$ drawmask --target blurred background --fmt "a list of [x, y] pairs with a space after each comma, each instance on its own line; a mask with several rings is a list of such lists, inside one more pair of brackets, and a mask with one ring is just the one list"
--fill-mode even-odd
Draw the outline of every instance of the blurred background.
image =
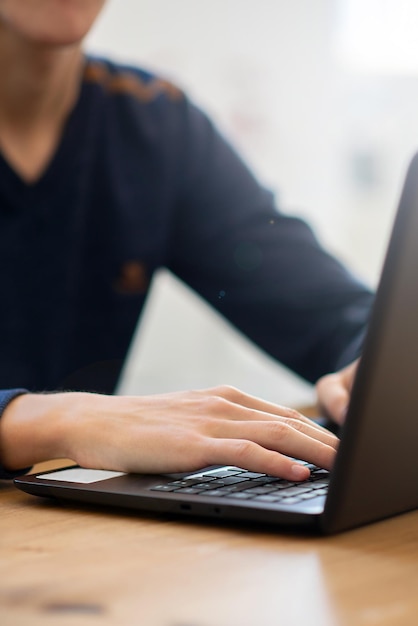
[[[110, 0], [86, 43], [88, 51], [145, 67], [177, 83], [209, 114], [252, 167], [263, 184], [274, 191], [281, 210], [307, 218], [323, 243], [369, 285], [376, 286], [407, 164], [418, 147], [418, 43], [415, 26], [418, 21], [418, 4], [413, 0]], [[229, 383], [283, 404], [300, 405], [313, 401], [313, 389], [260, 352], [172, 276], [163, 271], [155, 281], [120, 384], [119, 393], [150, 393]]]

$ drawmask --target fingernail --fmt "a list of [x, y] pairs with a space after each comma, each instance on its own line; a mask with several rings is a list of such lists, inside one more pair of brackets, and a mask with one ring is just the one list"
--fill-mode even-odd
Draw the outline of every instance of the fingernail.
[[310, 472], [308, 468], [307, 467], [300, 464], [294, 464], [292, 467], [292, 473], [295, 478], [300, 480], [307, 479], [310, 474]]

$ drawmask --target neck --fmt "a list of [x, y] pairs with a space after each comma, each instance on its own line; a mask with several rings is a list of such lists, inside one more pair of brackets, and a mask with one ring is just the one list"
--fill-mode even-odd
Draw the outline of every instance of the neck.
[[0, 101], [0, 125], [6, 125], [17, 130], [26, 131], [44, 126], [61, 126], [74, 104], [78, 95], [82, 62], [82, 52], [79, 45], [69, 46], [59, 48], [33, 45], [12, 36], [7, 32], [3, 32], [0, 25]]

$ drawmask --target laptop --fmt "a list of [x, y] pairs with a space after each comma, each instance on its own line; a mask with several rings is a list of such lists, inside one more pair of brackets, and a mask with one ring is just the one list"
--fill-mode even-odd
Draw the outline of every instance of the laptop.
[[14, 480], [17, 487], [30, 494], [86, 503], [142, 511], [274, 525], [277, 529], [306, 530], [327, 534], [342, 531], [410, 511], [418, 508], [418, 153], [410, 164], [401, 197], [351, 397], [346, 420], [340, 432], [341, 441], [332, 472], [311, 466], [311, 478], [298, 484], [233, 466], [211, 467], [187, 474], [143, 475], [71, 467], [20, 477]]

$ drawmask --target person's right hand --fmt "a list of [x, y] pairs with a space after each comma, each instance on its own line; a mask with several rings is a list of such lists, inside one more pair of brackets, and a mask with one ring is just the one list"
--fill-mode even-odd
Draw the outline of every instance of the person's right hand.
[[305, 460], [331, 470], [339, 440], [328, 431], [294, 410], [267, 402], [228, 386], [221, 386], [210, 389], [149, 396], [111, 396], [74, 392], [45, 395], [27, 394], [14, 399], [6, 409], [0, 422], [0, 457], [4, 466], [11, 470], [51, 458], [70, 458], [83, 467], [142, 473], [166, 473], [194, 471], [210, 465], [235, 465], [253, 471], [266, 473], [292, 480], [301, 480], [308, 477], [309, 470], [294, 461], [292, 457]]

